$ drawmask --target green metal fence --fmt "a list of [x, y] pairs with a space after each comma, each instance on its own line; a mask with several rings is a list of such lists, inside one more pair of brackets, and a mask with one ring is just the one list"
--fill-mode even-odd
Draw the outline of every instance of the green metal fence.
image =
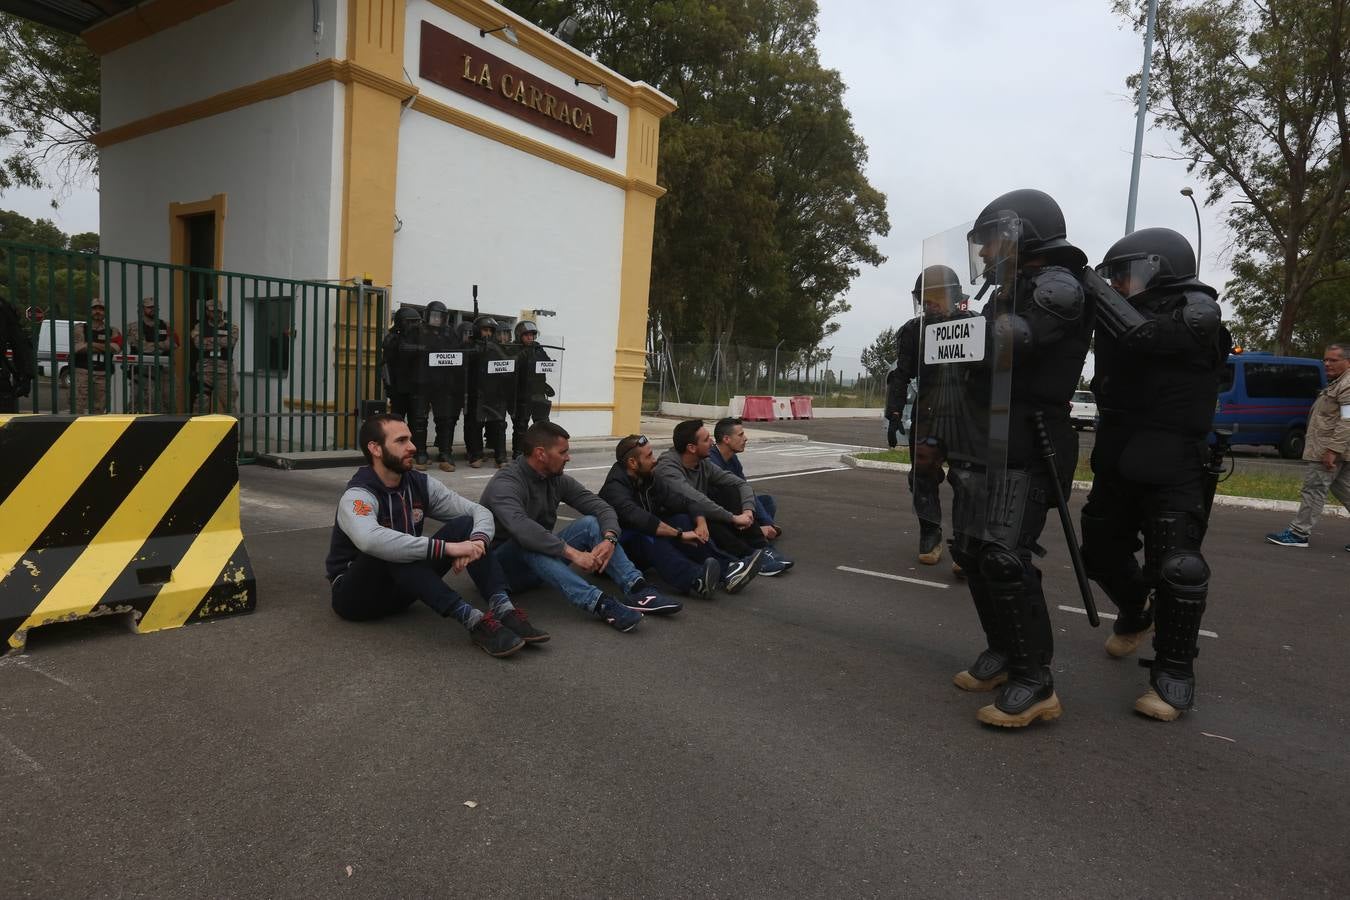
[[[112, 413], [226, 413], [241, 420], [241, 459], [265, 454], [353, 448], [362, 400], [383, 397], [379, 379], [381, 337], [387, 325], [388, 291], [369, 285], [298, 280], [152, 262], [0, 241], [0, 291], [26, 316], [37, 363], [31, 395], [21, 401], [20, 412], [89, 414]], [[105, 341], [93, 340], [102, 329]]]

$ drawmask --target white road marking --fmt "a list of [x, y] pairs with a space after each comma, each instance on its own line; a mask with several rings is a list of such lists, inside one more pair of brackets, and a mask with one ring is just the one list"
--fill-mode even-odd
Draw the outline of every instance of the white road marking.
[[817, 474], [840, 471], [850, 471], [850, 467], [846, 466], [840, 466], [832, 468], [822, 469], [788, 473], [773, 475], [756, 477], [747, 479], [747, 482], [752, 483], [768, 480]]
[[39, 763], [27, 754], [17, 745], [0, 734], [0, 747], [6, 751], [4, 755], [13, 760], [8, 768], [16, 769], [16, 774], [35, 773], [41, 773], [44, 769]]
[[[1064, 605], [1058, 605], [1058, 609], [1062, 611], [1086, 615], [1086, 609]], [[1099, 612], [1099, 617], [1104, 620], [1109, 620], [1113, 621], [1118, 619], [1118, 615], [1104, 612]], [[1200, 635], [1216, 639], [1219, 637], [1216, 632], [1202, 629], [1199, 632]]]
[[952, 586], [947, 584], [868, 570], [841, 565], [837, 566], [837, 570], [863, 575], [942, 589], [948, 589]]

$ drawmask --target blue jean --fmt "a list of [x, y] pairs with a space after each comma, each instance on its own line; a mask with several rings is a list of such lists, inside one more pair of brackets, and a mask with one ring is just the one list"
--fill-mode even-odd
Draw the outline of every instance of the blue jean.
[[[717, 558], [721, 556], [710, 542], [706, 544], [688, 544], [675, 537], [661, 537], [648, 535], [627, 528], [620, 536], [621, 545], [634, 565], [640, 569], [655, 567], [662, 578], [679, 592], [689, 593], [694, 583], [702, 574], [704, 561], [709, 558]], [[681, 531], [693, 530], [693, 524], [686, 515], [669, 516], [667, 522]]]
[[773, 525], [775, 520], [777, 508], [776, 501], [772, 495], [756, 493], [754, 499], [755, 525]]
[[[492, 551], [506, 577], [508, 588], [514, 592], [545, 584], [556, 587], [574, 606], [592, 612], [603, 592], [588, 581], [563, 558], [526, 550], [514, 540], [509, 540]], [[600, 543], [602, 535], [597, 518], [584, 515], [557, 534], [567, 544], [578, 551], [589, 552]], [[641, 573], [634, 567], [621, 546], [617, 546], [604, 573], [626, 593], [642, 578]]]

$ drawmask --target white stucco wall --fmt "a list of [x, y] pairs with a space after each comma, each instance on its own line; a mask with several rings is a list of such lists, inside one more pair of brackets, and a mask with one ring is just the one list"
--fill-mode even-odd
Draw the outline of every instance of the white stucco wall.
[[[521, 309], [548, 308], [559, 314], [538, 322], [545, 335], [564, 336], [567, 348], [559, 402], [612, 403], [624, 212], [623, 190], [415, 112], [405, 112], [400, 130], [396, 212], [404, 223], [394, 242], [395, 300], [422, 304], [438, 298], [454, 309], [469, 305], [470, 285], [478, 283], [481, 310], [515, 315]], [[577, 436], [610, 433], [610, 411], [561, 411], [556, 419]]]
[[305, 66], [325, 58], [340, 56], [336, 48], [345, 46], [346, 0], [319, 0], [322, 34], [315, 40], [312, 0], [236, 0], [230, 3], [110, 53], [102, 57], [102, 128], [107, 129]]
[[[574, 85], [574, 77], [534, 58], [496, 35], [480, 37], [478, 28], [457, 18], [426, 0], [408, 0], [405, 42], [405, 69], [425, 96], [549, 145], [569, 154], [620, 173], [626, 173], [628, 107], [615, 99], [604, 102], [592, 86]], [[616, 156], [610, 157], [532, 124], [527, 120], [506, 113], [419, 77], [421, 26], [424, 20], [499, 57], [567, 93], [580, 97], [617, 117]], [[502, 22], [510, 20], [504, 13]]]

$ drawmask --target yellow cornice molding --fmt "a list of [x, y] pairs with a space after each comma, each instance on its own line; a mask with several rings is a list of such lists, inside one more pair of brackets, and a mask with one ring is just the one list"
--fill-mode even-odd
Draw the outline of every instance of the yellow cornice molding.
[[[534, 58], [583, 81], [604, 84], [610, 96], [630, 107], [644, 108], [660, 117], [668, 116], [678, 105], [648, 84], [631, 82], [601, 65], [582, 52], [561, 42], [529, 21], [487, 0], [429, 0], [432, 4], [481, 29], [495, 28], [509, 22], [519, 38], [519, 48]], [[499, 31], [493, 37], [506, 40]]]
[[351, 61], [331, 59], [321, 60], [296, 70], [223, 92], [204, 99], [167, 110], [102, 131], [93, 137], [92, 142], [101, 148], [296, 92], [329, 81], [362, 84], [405, 101], [419, 93], [413, 85], [388, 77]]
[[81, 37], [92, 52], [100, 56], [134, 43], [232, 2], [232, 0], [146, 0], [133, 8], [81, 33]]

